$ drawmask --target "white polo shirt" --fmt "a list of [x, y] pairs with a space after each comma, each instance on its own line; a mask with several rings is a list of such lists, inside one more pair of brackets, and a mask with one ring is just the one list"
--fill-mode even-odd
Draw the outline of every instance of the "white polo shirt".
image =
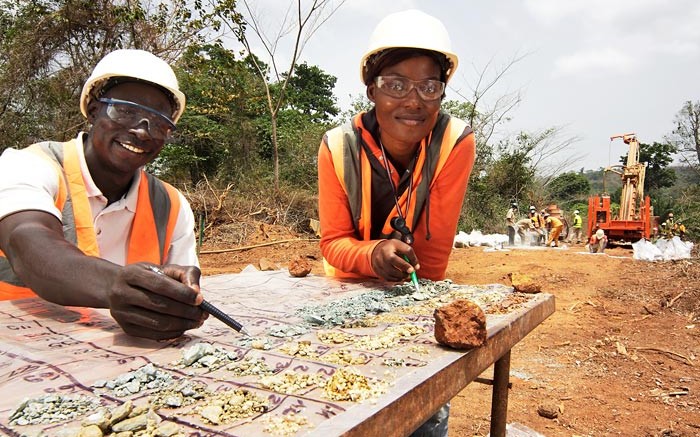
[[[25, 210], [36, 210], [48, 212], [62, 221], [62, 213], [56, 208], [54, 200], [59, 188], [55, 170], [46, 160], [35, 154], [7, 148], [0, 156], [0, 219], [12, 213]], [[88, 197], [101, 258], [125, 266], [127, 257], [127, 245], [136, 210], [140, 172], [132, 183], [130, 189], [122, 199], [109, 205], [106, 198], [95, 184], [89, 172], [84, 156], [83, 141], [84, 133], [80, 132], [76, 141], [81, 170]], [[194, 216], [189, 203], [179, 191], [180, 207], [166, 263], [173, 264], [199, 266], [196, 250], [194, 228]]]

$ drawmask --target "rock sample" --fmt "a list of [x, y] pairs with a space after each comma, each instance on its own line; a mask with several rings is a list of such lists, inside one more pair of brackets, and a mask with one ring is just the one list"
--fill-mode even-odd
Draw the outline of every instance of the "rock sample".
[[486, 318], [484, 312], [477, 304], [465, 299], [458, 299], [449, 304], [436, 309], [434, 313], [435, 323], [435, 337], [437, 342], [446, 346], [457, 349], [471, 349], [483, 345], [487, 339]]
[[531, 277], [525, 274], [517, 273], [509, 273], [508, 275], [512, 285], [515, 291], [525, 293], [532, 294], [536, 294], [541, 292], [541, 284], [532, 279]]
[[295, 277], [306, 277], [311, 271], [311, 265], [306, 259], [302, 258], [298, 258], [290, 261], [288, 268], [290, 274]]

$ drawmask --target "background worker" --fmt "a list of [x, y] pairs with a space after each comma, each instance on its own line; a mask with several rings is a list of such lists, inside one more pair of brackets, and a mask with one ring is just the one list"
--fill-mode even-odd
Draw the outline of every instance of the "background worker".
[[673, 228], [666, 222], [662, 222], [661, 225], [661, 237], [669, 240], [673, 238]]
[[529, 218], [524, 218], [517, 221], [516, 226], [517, 232], [520, 239], [520, 243], [523, 245], [528, 245], [531, 243], [533, 234], [536, 234], [534, 226], [532, 222]]
[[581, 244], [582, 224], [582, 218], [579, 210], [574, 210], [574, 217], [572, 229], [572, 234], [569, 241], [571, 243], [575, 242], [577, 244]]
[[602, 229], [598, 229], [590, 238], [588, 244], [589, 252], [594, 253], [604, 253], [604, 251], [607, 246], [608, 242], [608, 238]]
[[674, 234], [678, 235], [680, 239], [684, 240], [686, 232], [686, 228], [684, 224], [680, 221], [677, 221], [674, 226], [675, 226]]
[[510, 247], [511, 246], [515, 245], [516, 222], [517, 208], [517, 203], [511, 203], [511, 207], [507, 211], [505, 219], [506, 221], [506, 228]]
[[544, 219], [542, 215], [538, 213], [534, 205], [531, 205], [529, 209], [529, 217], [533, 224], [534, 231], [537, 235], [536, 245], [540, 246], [546, 243], [546, 236], [545, 229], [546, 225]]
[[[82, 89], [79, 107], [91, 126], [88, 132], [81, 132], [71, 141], [38, 143], [22, 150], [6, 149], [0, 158], [0, 250], [0, 300], [37, 296], [60, 305], [109, 309], [112, 316], [127, 334], [155, 339], [173, 338], [201, 325], [207, 315], [196, 306], [202, 301], [199, 285], [200, 274], [195, 246], [193, 213], [185, 198], [177, 190], [145, 172], [143, 167], [157, 157], [185, 109], [185, 97], [179, 90], [176, 76], [168, 64], [150, 53], [139, 50], [117, 50], [105, 56], [96, 66]], [[158, 265], [166, 275], [156, 274], [149, 268]]]
[[548, 214], [547, 210], [544, 208], [540, 210], [540, 215], [544, 224], [543, 228], [544, 234], [544, 239], [543, 244], [546, 245], [549, 238], [549, 231], [545, 218]]
[[[373, 107], [370, 111], [358, 114], [349, 122], [326, 133], [320, 145], [318, 157], [319, 207], [321, 229], [321, 248], [326, 275], [340, 277], [369, 277], [392, 281], [404, 281], [413, 270], [421, 277], [436, 280], [444, 279], [460, 212], [475, 157], [475, 143], [473, 131], [463, 122], [440, 111], [446, 84], [455, 72], [459, 60], [452, 50], [448, 33], [443, 24], [435, 18], [417, 10], [408, 10], [387, 16], [378, 24], [371, 37], [369, 47], [360, 63], [361, 78]], [[417, 430], [415, 435], [447, 435], [448, 404]]]
[[668, 228], [669, 228], [672, 232], [675, 226], [675, 221], [673, 212], [669, 212], [667, 218], [666, 223]]
[[549, 236], [547, 243], [547, 247], [558, 247], [558, 238], [561, 233], [563, 229], [563, 223], [558, 218], [550, 215], [548, 213], [544, 215], [546, 225], [549, 230], [548, 234]]

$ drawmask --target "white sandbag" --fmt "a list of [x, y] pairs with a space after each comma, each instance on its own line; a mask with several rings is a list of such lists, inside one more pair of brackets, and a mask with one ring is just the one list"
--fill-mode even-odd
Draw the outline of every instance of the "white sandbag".
[[651, 261], [686, 259], [691, 257], [691, 251], [693, 247], [693, 242], [683, 242], [677, 235], [670, 239], [659, 238], [654, 245], [647, 240], [642, 239], [637, 242], [632, 244], [634, 251], [633, 259], [637, 259]]
[[648, 240], [644, 239], [640, 239], [640, 240], [632, 244], [633, 250], [633, 258], [639, 260], [652, 261], [663, 260], [663, 255], [660, 249]]

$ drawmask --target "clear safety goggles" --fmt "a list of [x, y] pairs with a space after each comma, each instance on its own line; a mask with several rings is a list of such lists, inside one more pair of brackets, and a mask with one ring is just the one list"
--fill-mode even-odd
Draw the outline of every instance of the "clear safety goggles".
[[415, 88], [419, 96], [425, 101], [433, 101], [441, 98], [444, 92], [446, 84], [438, 80], [427, 80], [415, 81], [404, 77], [396, 76], [376, 76], [375, 81], [376, 86], [384, 93], [392, 97], [399, 98], [404, 98]]
[[108, 98], [99, 98], [100, 102], [107, 104], [106, 114], [110, 119], [126, 128], [134, 128], [146, 120], [148, 125], [148, 131], [151, 137], [158, 140], [166, 140], [170, 138], [172, 134], [176, 129], [174, 122], [167, 116], [149, 107], [132, 102], [124, 100]]

